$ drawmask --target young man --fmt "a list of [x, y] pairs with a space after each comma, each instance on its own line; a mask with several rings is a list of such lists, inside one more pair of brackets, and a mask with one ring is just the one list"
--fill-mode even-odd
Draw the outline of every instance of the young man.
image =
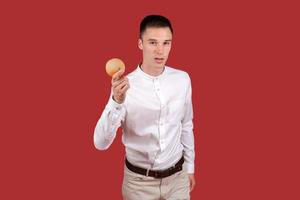
[[126, 150], [126, 157], [124, 171], [124, 176], [122, 190], [123, 198], [129, 200], [176, 199], [191, 199], [189, 194], [195, 185], [194, 170], [194, 145], [193, 124], [192, 120], [193, 114], [191, 92], [191, 82], [187, 73], [167, 66], [165, 65], [171, 48], [173, 31], [170, 21], [165, 17], [157, 15], [145, 16], [140, 25], [140, 37], [138, 41], [138, 47], [142, 50], [143, 56], [141, 64], [132, 72], [125, 77], [123, 75], [124, 71], [120, 71], [113, 75], [112, 80], [112, 93], [107, 105], [97, 123], [94, 134], [94, 142], [97, 149], [104, 150], [108, 148], [115, 138], [117, 129], [121, 126], [123, 131], [122, 140]]

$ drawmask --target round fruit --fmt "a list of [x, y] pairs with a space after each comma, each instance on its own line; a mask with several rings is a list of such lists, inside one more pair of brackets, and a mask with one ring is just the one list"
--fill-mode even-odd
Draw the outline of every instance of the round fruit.
[[108, 75], [113, 76], [113, 74], [122, 69], [126, 70], [125, 69], [125, 65], [124, 63], [121, 59], [115, 58], [111, 58], [113, 59], [108, 60], [106, 64], [106, 71]]

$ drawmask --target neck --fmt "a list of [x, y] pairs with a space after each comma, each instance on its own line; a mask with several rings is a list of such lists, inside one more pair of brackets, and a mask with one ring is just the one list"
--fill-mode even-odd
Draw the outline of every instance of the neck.
[[147, 73], [149, 75], [154, 76], [158, 76], [163, 73], [165, 67], [160, 68], [156, 68], [148, 66], [142, 63], [141, 65], [140, 63], [140, 68], [141, 68], [143, 72]]

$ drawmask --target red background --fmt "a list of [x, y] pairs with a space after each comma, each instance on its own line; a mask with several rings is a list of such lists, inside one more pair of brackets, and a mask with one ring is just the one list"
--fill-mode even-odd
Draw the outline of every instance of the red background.
[[192, 78], [196, 151], [196, 187], [192, 194], [192, 199], [215, 200], [300, 199], [299, 188], [300, 182], [299, 165], [299, 65], [299, 7], [292, 1], [193, 1], [106, 1], [60, 1], [1, 1], [1, 169], [1, 186], [0, 199], [121, 199], [121, 185], [123, 173], [124, 150], [120, 138], [120, 133], [109, 150], [101, 152], [93, 147], [93, 129], [107, 101], [110, 89], [110, 80], [104, 70], [105, 62], [112, 57], [119, 57], [125, 60], [127, 73], [135, 69], [141, 58], [141, 53], [137, 47], [137, 43], [140, 20], [147, 14], [162, 14], [170, 18], [174, 27], [174, 42], [168, 65], [180, 68], [188, 72]]

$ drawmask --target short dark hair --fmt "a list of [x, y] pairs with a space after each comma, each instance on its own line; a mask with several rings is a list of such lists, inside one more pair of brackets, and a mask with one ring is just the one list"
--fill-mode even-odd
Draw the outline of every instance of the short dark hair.
[[159, 28], [164, 27], [168, 27], [173, 35], [173, 29], [171, 23], [168, 18], [165, 17], [160, 15], [149, 15], [145, 17], [144, 17], [140, 24], [140, 38], [142, 38], [142, 34], [144, 33], [147, 28], [154, 27]]

